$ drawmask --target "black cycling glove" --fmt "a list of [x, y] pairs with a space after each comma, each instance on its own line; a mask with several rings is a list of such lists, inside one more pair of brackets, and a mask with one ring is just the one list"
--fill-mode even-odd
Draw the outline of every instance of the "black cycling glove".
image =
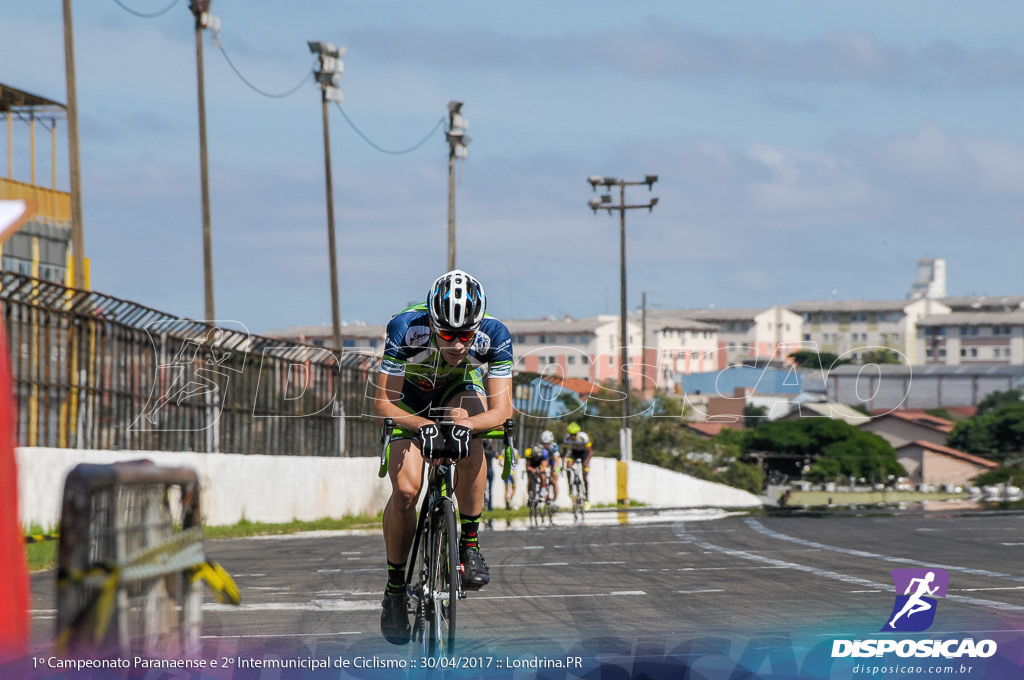
[[470, 454], [470, 445], [472, 436], [472, 432], [470, 428], [462, 425], [452, 425], [449, 431], [447, 439], [448, 448], [451, 453], [453, 458], [459, 459], [468, 457]]
[[417, 437], [419, 441], [421, 450], [423, 456], [429, 458], [433, 458], [444, 454], [445, 445], [444, 438], [440, 430], [436, 424], [431, 423], [420, 428]]

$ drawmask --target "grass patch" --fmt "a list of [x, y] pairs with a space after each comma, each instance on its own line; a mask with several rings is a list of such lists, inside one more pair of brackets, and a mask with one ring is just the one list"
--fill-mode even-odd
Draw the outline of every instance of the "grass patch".
[[56, 564], [58, 543], [56, 540], [37, 543], [30, 543], [26, 544], [26, 558], [29, 571], [37, 571], [50, 568]]
[[[347, 517], [338, 519], [326, 518], [313, 521], [294, 521], [286, 523], [261, 523], [244, 520], [232, 526], [204, 526], [204, 538], [238, 538], [262, 535], [279, 535], [310, 531], [381, 528], [381, 515], [375, 517], [365, 516]], [[25, 543], [27, 565], [30, 571], [44, 570], [54, 567], [57, 561], [58, 541], [50, 540], [41, 542]], [[33, 535], [46, 533], [41, 527], [35, 526], [30, 528], [26, 535]]]
[[294, 521], [286, 523], [262, 523], [243, 520], [234, 525], [226, 526], [204, 526], [204, 534], [206, 538], [240, 538], [261, 535], [280, 535], [311, 531], [340, 530], [380, 528], [381, 524], [381, 514], [374, 516], [361, 516], [338, 518], [326, 518], [310, 521]]
[[789, 500], [789, 506], [808, 506], [812, 507], [832, 505], [863, 505], [909, 503], [925, 501], [937, 501], [953, 499], [965, 499], [969, 496], [965, 493], [933, 492], [924, 493], [913, 491], [880, 491], [862, 492], [838, 491], [834, 492], [818, 491], [794, 491]]

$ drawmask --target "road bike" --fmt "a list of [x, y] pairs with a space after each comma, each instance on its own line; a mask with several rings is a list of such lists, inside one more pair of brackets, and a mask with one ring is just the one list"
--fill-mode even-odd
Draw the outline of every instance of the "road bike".
[[530, 522], [534, 525], [543, 524], [546, 519], [549, 524], [553, 524], [553, 506], [548, 479], [549, 470], [540, 470], [529, 479], [528, 494], [528, 503]]
[[[406, 588], [412, 620], [411, 639], [417, 644], [419, 655], [438, 658], [453, 655], [456, 635], [456, 603], [466, 597], [461, 580], [463, 568], [460, 563], [458, 523], [453, 492], [455, 484], [455, 459], [450, 456], [423, 460], [427, 483], [406, 568]], [[507, 479], [517, 463], [513, 437], [514, 421], [508, 418], [503, 427], [474, 435], [476, 439], [503, 439], [505, 452], [502, 478]], [[417, 434], [397, 427], [392, 419], [385, 419], [382, 431], [379, 478], [387, 475], [391, 442], [400, 439], [414, 439]], [[453, 424], [440, 417], [435, 421], [442, 431]], [[437, 413], [431, 409], [431, 420]]]
[[580, 474], [575, 464], [566, 468], [569, 495], [573, 510], [574, 521], [582, 522], [584, 519], [586, 498], [583, 487], [583, 482]]

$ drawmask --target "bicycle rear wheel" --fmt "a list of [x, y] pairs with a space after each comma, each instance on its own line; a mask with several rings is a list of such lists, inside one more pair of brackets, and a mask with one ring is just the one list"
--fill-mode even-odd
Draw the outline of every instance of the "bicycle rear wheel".
[[453, 653], [455, 642], [456, 605], [458, 599], [460, 582], [457, 526], [453, 504], [449, 499], [443, 499], [433, 511], [433, 531], [428, 579], [430, 598], [425, 622], [427, 634], [427, 653], [433, 657], [449, 656]]
[[581, 480], [578, 473], [573, 469], [571, 473], [570, 485], [573, 504], [574, 519], [582, 522], [584, 518], [584, 503]]

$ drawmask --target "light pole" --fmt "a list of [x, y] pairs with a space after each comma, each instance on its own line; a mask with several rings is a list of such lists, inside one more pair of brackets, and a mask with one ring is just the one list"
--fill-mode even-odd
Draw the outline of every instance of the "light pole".
[[468, 120], [460, 113], [463, 103], [453, 100], [448, 103], [449, 115], [449, 124], [446, 136], [449, 146], [448, 212], [448, 271], [455, 270], [456, 250], [455, 221], [455, 159], [468, 157], [468, 146], [471, 140], [465, 133], [468, 126]]
[[73, 260], [73, 287], [84, 291], [87, 284], [85, 264], [84, 226], [82, 220], [82, 206], [77, 103], [72, 14], [72, 0], [63, 0], [67, 108], [71, 205], [71, 216]]
[[219, 32], [220, 20], [209, 12], [212, 0], [191, 0], [189, 7], [195, 18], [195, 33], [199, 124], [203, 250], [204, 262], [204, 281], [205, 319], [210, 322], [215, 321], [213, 259], [212, 252], [212, 234], [210, 214], [210, 203], [208, 173], [204, 77], [203, 58], [202, 29], [209, 28]]
[[315, 78], [321, 84], [322, 98], [321, 96], [324, 145], [325, 167], [326, 199], [332, 309], [332, 329], [335, 348], [340, 353], [342, 349], [335, 229], [328, 109], [328, 102], [333, 101], [340, 103], [343, 99], [343, 91], [338, 87], [343, 71], [343, 64], [341, 58], [348, 50], [344, 47], [337, 47], [328, 42], [308, 41], [308, 47], [312, 53], [319, 55], [319, 71], [315, 72]]
[[620, 289], [621, 385], [624, 396], [622, 407], [620, 439], [623, 460], [631, 460], [632, 456], [629, 424], [630, 402], [630, 383], [628, 375], [627, 297], [625, 216], [627, 210], [638, 209], [647, 209], [651, 211], [658, 202], [658, 198], [654, 197], [646, 204], [627, 205], [625, 195], [625, 186], [647, 185], [650, 191], [658, 179], [658, 175], [646, 175], [644, 181], [634, 181], [598, 176], [592, 176], [587, 179], [595, 193], [598, 186], [603, 186], [610, 192], [613, 186], [619, 186], [619, 204], [613, 204], [611, 193], [605, 194], [598, 198], [591, 199], [588, 204], [595, 214], [599, 210], [605, 210], [610, 214], [614, 211], [618, 211], [620, 216]]

